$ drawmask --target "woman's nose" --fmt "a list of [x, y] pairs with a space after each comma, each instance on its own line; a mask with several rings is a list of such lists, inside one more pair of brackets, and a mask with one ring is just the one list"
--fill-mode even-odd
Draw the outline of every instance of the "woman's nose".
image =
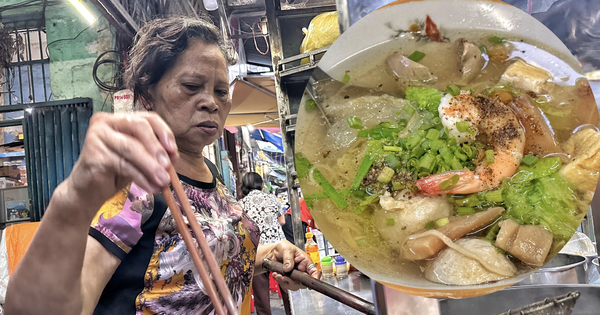
[[214, 112], [218, 111], [219, 107], [216, 101], [216, 97], [211, 93], [203, 93], [203, 97], [199, 100], [199, 104], [198, 105], [200, 110], [204, 110], [210, 112]]

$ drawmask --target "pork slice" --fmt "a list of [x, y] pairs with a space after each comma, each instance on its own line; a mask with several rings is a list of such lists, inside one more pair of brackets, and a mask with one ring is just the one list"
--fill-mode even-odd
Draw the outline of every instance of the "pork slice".
[[[453, 240], [458, 239], [469, 233], [476, 231], [488, 225], [498, 218], [505, 210], [503, 207], [496, 207], [470, 215], [454, 217], [450, 218], [450, 223], [435, 229]], [[416, 260], [421, 260], [433, 257], [441, 250], [446, 247], [445, 243], [439, 238], [431, 235], [419, 236], [409, 240], [405, 243], [403, 254], [407, 259]]]
[[553, 235], [542, 227], [538, 225], [521, 225], [510, 219], [508, 219], [499, 223], [500, 228], [495, 245], [511, 254], [520, 260], [528, 264], [539, 267], [543, 265], [547, 256], [553, 241]]
[[480, 73], [484, 66], [485, 60], [482, 55], [480, 50], [474, 43], [463, 38], [458, 40], [460, 53], [461, 68], [462, 78], [465, 84], [471, 81]]
[[396, 51], [388, 57], [387, 60], [388, 69], [395, 78], [399, 87], [403, 90], [408, 86], [422, 86], [426, 83], [431, 83], [435, 81], [435, 78], [427, 67], [417, 62], [411, 60]]

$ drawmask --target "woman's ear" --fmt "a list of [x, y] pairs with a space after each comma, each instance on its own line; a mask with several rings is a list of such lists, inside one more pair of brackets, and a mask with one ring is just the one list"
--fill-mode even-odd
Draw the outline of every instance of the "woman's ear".
[[146, 95], [149, 97], [145, 98], [140, 98], [140, 102], [143, 108], [148, 111], [154, 111], [155, 109], [155, 105], [153, 104], [153, 100], [155, 100], [156, 86], [155, 84], [152, 85], [148, 86]]

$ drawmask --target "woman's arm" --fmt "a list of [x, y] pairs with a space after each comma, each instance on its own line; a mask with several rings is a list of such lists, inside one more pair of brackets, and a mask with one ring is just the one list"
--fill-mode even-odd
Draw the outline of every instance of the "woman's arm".
[[[56, 188], [39, 228], [22, 260], [9, 281], [6, 298], [5, 309], [8, 314], [80, 314], [85, 306], [87, 312], [95, 307], [99, 295], [119, 263], [118, 259], [88, 240], [88, 233], [92, 219], [103, 203], [132, 180], [151, 193], [167, 185], [169, 181], [166, 169], [171, 166], [169, 159], [175, 159], [177, 154], [174, 138], [169, 128], [156, 114], [144, 113], [133, 115], [113, 115], [100, 113], [92, 117], [82, 152], [69, 177]], [[162, 179], [161, 174], [167, 175]]]

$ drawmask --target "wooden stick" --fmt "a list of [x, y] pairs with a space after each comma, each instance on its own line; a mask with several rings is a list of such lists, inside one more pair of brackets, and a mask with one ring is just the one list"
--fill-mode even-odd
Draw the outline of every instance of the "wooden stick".
[[[172, 185], [190, 225], [206, 261], [215, 281], [220, 294], [230, 314], [234, 315], [238, 314], [237, 308], [235, 304], [215, 258], [205, 238], [202, 228], [196, 219], [190, 203], [185, 193], [173, 166], [169, 171]], [[215, 303], [211, 295], [211, 299], [215, 305], [215, 310], [222, 307], [220, 301]], [[190, 251], [192, 247], [196, 250], [193, 241], [191, 246], [186, 242]], [[183, 228], [185, 223], [180, 230], [180, 234], [184, 229], [189, 234], [189, 230]], [[207, 279], [201, 278], [207, 288]], [[208, 281], [213, 291], [212, 282], [209, 277]], [[200, 264], [202, 268], [206, 271], [204, 264]], [[172, 198], [172, 193], [169, 189], [169, 194]], [[199, 268], [195, 260], [196, 268]], [[171, 210], [172, 214], [177, 211]], [[174, 209], [170, 205], [169, 208]]]

